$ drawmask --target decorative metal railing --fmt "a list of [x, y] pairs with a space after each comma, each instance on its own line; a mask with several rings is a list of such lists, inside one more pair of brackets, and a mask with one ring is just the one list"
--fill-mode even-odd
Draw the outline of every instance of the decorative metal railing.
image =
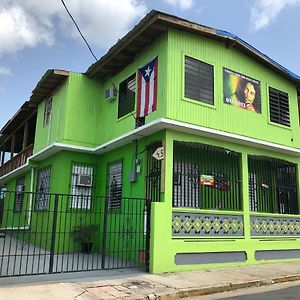
[[14, 170], [20, 167], [26, 163], [28, 158], [33, 155], [33, 144], [32, 144], [19, 153], [0, 167], [0, 177], [1, 177]]

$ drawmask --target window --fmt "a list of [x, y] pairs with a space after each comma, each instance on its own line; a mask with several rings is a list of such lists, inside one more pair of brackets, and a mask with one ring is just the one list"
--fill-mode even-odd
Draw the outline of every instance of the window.
[[120, 118], [133, 111], [134, 111], [135, 105], [135, 99], [136, 81], [135, 83], [136, 76], [137, 75], [133, 74], [125, 80], [124, 81], [120, 83], [119, 88], [118, 111], [118, 118]]
[[108, 172], [107, 185], [107, 194], [109, 201], [109, 209], [120, 209], [121, 207], [122, 191], [122, 161], [120, 161], [109, 164]]
[[24, 200], [25, 184], [25, 177], [21, 177], [23, 178], [19, 178], [16, 183], [15, 199], [14, 204], [14, 211], [16, 212], [20, 212], [22, 209]]
[[52, 106], [52, 97], [50, 97], [46, 100], [45, 101], [44, 119], [44, 126], [47, 126], [49, 124], [51, 116]]
[[273, 88], [269, 87], [269, 97], [270, 117], [270, 121], [273, 122], [286, 126], [290, 126], [289, 105], [289, 98], [287, 93], [278, 90]]
[[240, 173], [241, 167], [241, 154], [227, 149], [196, 143], [179, 142], [175, 141], [174, 145], [173, 170], [173, 207], [181, 207], [207, 209], [227, 210], [236, 211], [241, 210], [242, 206], [241, 195], [241, 177]]
[[265, 157], [255, 156], [248, 156], [249, 178], [249, 194], [250, 210], [257, 212], [289, 214], [297, 214], [298, 212], [297, 180], [296, 171], [296, 165], [292, 163], [282, 160]]
[[214, 104], [214, 69], [212, 65], [208, 64], [192, 58], [185, 56], [185, 97], [209, 104]]
[[38, 171], [37, 182], [37, 186], [36, 205], [36, 210], [47, 210], [49, 205], [49, 200], [50, 196], [49, 191], [50, 193], [50, 185], [51, 169], [50, 167]]
[[92, 192], [94, 180], [94, 168], [92, 165], [81, 163], [74, 163], [72, 166], [71, 187], [70, 206], [72, 208], [91, 209], [91, 202]]

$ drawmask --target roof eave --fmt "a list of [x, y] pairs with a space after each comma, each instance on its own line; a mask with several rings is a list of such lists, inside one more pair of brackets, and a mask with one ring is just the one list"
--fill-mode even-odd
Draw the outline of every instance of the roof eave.
[[32, 92], [32, 94], [29, 100], [23, 103], [23, 104], [14, 115], [3, 127], [0, 131], [2, 135], [0, 139], [0, 143], [9, 135], [13, 132], [15, 128], [19, 126], [26, 117], [31, 115], [37, 108], [40, 103], [52, 93], [56, 89], [67, 79], [69, 75], [69, 71], [61, 70], [51, 69], [46, 71], [46, 72], [41, 78]]
[[[142, 34], [149, 33], [149, 29], [162, 27], [160, 32], [165, 32], [171, 28], [175, 28], [181, 30], [193, 33], [223, 42], [228, 46], [237, 48], [240, 51], [251, 57], [264, 65], [268, 68], [286, 78], [300, 88], [300, 77], [291, 72], [246, 42], [236, 36], [224, 31], [202, 25], [161, 12], [153, 10], [149, 13], [129, 32], [113, 46], [109, 50], [101, 59], [89, 67], [85, 74], [90, 77], [97, 76], [103, 77], [108, 74], [112, 75], [117, 72], [110, 72], [109, 64], [113, 62], [122, 56], [121, 51], [125, 52], [129, 44], [142, 38]], [[133, 55], [127, 62], [128, 65], [133, 59]], [[126, 62], [125, 60], [122, 67], [126, 66]]]

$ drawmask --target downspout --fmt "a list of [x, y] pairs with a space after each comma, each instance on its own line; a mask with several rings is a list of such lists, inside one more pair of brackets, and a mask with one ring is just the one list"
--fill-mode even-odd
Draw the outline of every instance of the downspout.
[[7, 230], [26, 230], [30, 229], [31, 224], [31, 220], [33, 201], [33, 197], [34, 183], [35, 167], [32, 167], [31, 170], [31, 176], [30, 193], [29, 201], [28, 214], [27, 225], [23, 227], [4, 227], [0, 229]]

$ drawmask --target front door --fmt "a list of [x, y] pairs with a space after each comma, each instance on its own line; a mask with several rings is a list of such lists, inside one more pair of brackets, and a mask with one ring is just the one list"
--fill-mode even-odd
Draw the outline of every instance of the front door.
[[161, 142], [157, 142], [152, 144], [147, 147], [147, 163], [146, 184], [146, 199], [148, 199], [152, 202], [160, 202], [161, 198], [161, 160], [157, 160], [157, 159], [153, 157], [153, 155], [157, 148], [161, 147], [162, 143]]

